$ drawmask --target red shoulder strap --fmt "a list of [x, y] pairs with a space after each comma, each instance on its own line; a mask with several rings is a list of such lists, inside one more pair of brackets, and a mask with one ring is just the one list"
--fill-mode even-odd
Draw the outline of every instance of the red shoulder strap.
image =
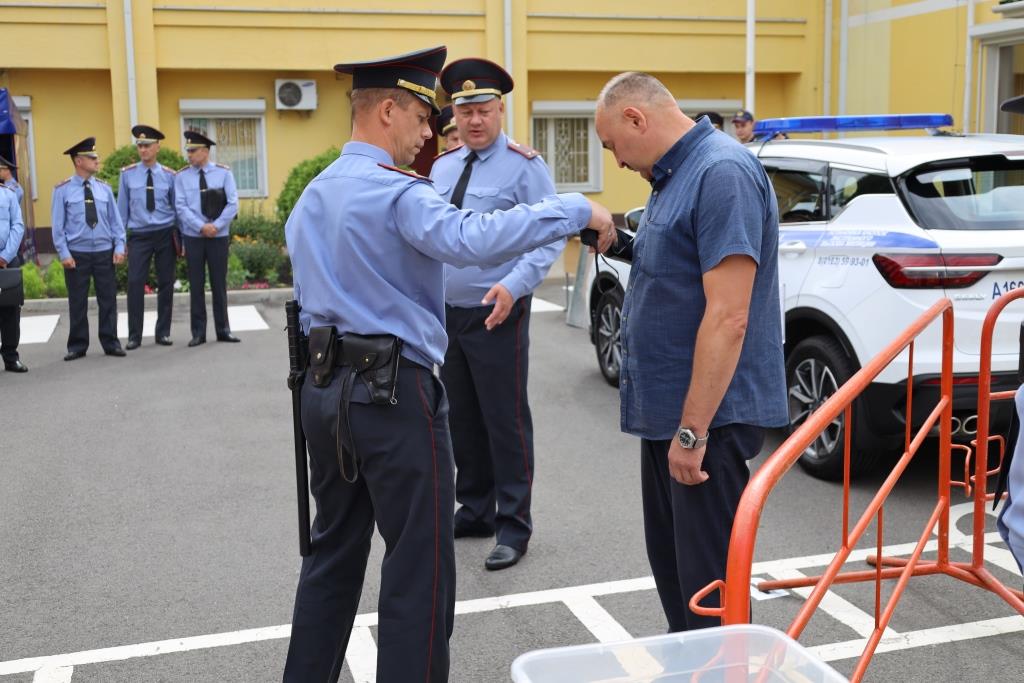
[[423, 180], [429, 182], [433, 182], [430, 178], [411, 171], [408, 171], [394, 166], [381, 163], [378, 163], [378, 166], [393, 171], [400, 173], [418, 180]]

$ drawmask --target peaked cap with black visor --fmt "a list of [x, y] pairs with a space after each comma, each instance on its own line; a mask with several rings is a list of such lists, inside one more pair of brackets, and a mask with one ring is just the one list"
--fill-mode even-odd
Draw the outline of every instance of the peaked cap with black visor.
[[454, 61], [445, 67], [441, 74], [441, 83], [444, 90], [450, 94], [453, 104], [458, 105], [484, 102], [501, 96], [513, 90], [514, 84], [512, 77], [500, 66], [488, 60], [479, 58], [465, 58]]
[[435, 115], [440, 113], [436, 98], [436, 85], [439, 74], [447, 56], [447, 46], [439, 46], [392, 57], [360, 62], [344, 63], [335, 65], [334, 70], [340, 73], [351, 74], [353, 79], [352, 90], [367, 88], [401, 88], [407, 90], [431, 107]]

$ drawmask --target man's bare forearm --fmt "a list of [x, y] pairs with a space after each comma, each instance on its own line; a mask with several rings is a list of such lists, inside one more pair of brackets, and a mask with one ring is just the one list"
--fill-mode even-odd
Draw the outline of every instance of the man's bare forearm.
[[699, 435], [706, 434], [733, 377], [737, 366], [746, 331], [747, 311], [740, 314], [723, 311], [707, 311], [698, 329], [693, 362], [693, 373], [685, 401], [680, 424], [694, 430]]

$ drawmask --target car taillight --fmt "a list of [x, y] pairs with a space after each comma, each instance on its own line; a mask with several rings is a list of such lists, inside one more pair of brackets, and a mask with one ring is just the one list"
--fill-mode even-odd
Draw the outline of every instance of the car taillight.
[[964, 288], [973, 285], [986, 275], [990, 267], [996, 265], [1002, 260], [1002, 256], [994, 254], [875, 254], [872, 261], [885, 280], [894, 288]]

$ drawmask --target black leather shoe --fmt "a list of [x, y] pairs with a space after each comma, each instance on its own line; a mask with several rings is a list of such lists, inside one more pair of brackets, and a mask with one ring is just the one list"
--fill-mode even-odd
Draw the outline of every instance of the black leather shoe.
[[488, 538], [494, 536], [494, 530], [483, 525], [461, 524], [456, 523], [454, 527], [454, 538], [472, 537], [475, 538]]
[[141, 346], [141, 340], [131, 339], [127, 343], [125, 348], [129, 351], [137, 349]]
[[236, 343], [241, 341], [240, 339], [229, 333], [225, 334], [217, 335], [217, 342], [227, 342]]
[[167, 336], [159, 336], [161, 337], [156, 337], [155, 342], [156, 344], [165, 346], [169, 346], [173, 344], [173, 341]]
[[193, 337], [188, 344], [188, 347], [194, 347], [206, 343], [205, 337]]
[[19, 360], [12, 361], [4, 361], [4, 369], [9, 372], [22, 373], [28, 372], [27, 366]]
[[64, 361], [72, 361], [86, 356], [86, 351], [75, 351], [73, 352], [68, 352], [64, 357]]
[[104, 351], [105, 355], [109, 356], [118, 357], [122, 357], [126, 356], [125, 350], [119, 346]]
[[485, 568], [488, 570], [501, 570], [512, 566], [516, 564], [525, 553], [508, 546], [497, 544], [485, 560]]

